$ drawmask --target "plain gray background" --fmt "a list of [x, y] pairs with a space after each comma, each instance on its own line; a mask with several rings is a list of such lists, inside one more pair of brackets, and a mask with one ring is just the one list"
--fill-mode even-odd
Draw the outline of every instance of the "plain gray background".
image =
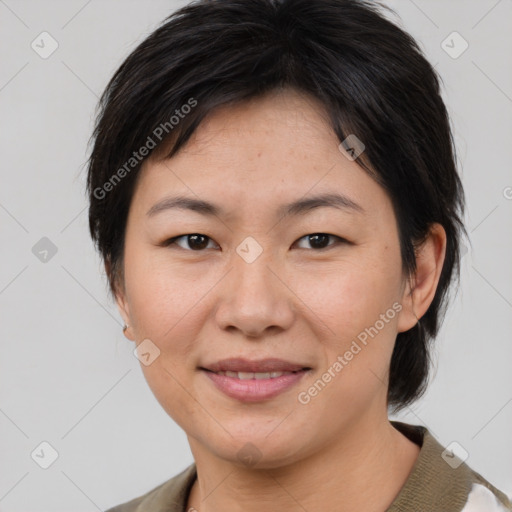
[[[103, 0], [44, 1], [0, 0], [0, 104], [2, 124], [1, 153], [0, 222], [2, 239], [0, 273], [1, 351], [0, 422], [1, 434], [0, 511], [51, 512], [102, 510], [148, 491], [193, 462], [186, 437], [162, 409], [147, 386], [131, 343], [123, 337], [121, 317], [107, 295], [103, 268], [88, 235], [84, 169], [98, 96], [121, 61], [164, 17], [187, 2], [153, 0], [146, 2]], [[451, 1], [397, 0], [386, 3], [397, 10], [403, 25], [418, 41], [445, 81], [443, 91], [452, 119], [468, 204], [467, 225], [473, 245], [464, 256], [460, 289], [435, 345], [436, 368], [427, 396], [395, 419], [427, 426], [445, 447], [455, 440], [470, 454], [467, 463], [507, 494], [512, 495], [512, 183], [511, 160], [512, 126], [512, 0]], [[58, 44], [56, 52], [44, 59], [30, 47], [33, 40], [49, 52], [51, 40], [40, 33], [47, 31]], [[41, 261], [38, 255], [46, 236], [58, 251]], [[51, 462], [52, 448], [40, 443], [49, 443], [59, 456], [46, 470], [39, 465]], [[464, 39], [469, 46], [460, 56], [454, 57], [464, 46]]]

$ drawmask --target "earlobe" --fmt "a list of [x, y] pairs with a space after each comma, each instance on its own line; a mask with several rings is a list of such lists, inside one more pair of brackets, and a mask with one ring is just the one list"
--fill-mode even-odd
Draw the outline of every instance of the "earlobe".
[[128, 340], [134, 341], [131, 330], [132, 326], [130, 318], [129, 308], [125, 296], [120, 292], [116, 292], [116, 302], [120, 313], [123, 319], [125, 325], [123, 328], [123, 333]]
[[125, 324], [128, 325], [130, 324], [129, 313], [129, 308], [127, 305], [124, 295], [120, 292], [116, 291], [116, 304]]
[[[134, 341], [130, 334], [131, 324], [129, 307], [126, 298], [124, 291], [119, 288], [119, 283], [115, 282], [115, 287], [114, 285], [115, 293], [115, 300], [120, 314], [124, 322], [123, 333], [129, 340]], [[109, 280], [114, 281], [116, 277], [111, 274], [110, 267], [110, 262], [106, 260], [105, 265], [105, 270]]]
[[405, 332], [414, 327], [419, 320], [414, 308], [414, 304], [413, 291], [415, 286], [414, 281], [414, 276], [412, 276], [407, 279], [407, 284], [403, 293], [401, 303], [402, 308], [399, 314], [397, 326], [398, 332]]
[[431, 226], [429, 234], [425, 240], [416, 251], [416, 271], [408, 282], [402, 298], [402, 304], [403, 308], [398, 321], [398, 332], [404, 332], [412, 328], [427, 311], [434, 298], [442, 270], [446, 252], [446, 232], [440, 223], [435, 223]]

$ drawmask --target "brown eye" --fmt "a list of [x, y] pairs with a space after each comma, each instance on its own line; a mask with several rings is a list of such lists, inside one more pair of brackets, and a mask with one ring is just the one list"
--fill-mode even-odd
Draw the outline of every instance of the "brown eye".
[[[178, 245], [181, 248], [188, 250], [199, 251], [206, 248], [208, 244], [211, 240], [208, 236], [201, 234], [187, 234], [176, 237], [170, 239], [163, 244], [166, 246]], [[182, 245], [177, 242], [183, 239], [188, 246], [188, 248]]]
[[[310, 234], [303, 237], [298, 241], [304, 240], [308, 240], [306, 241], [310, 244], [312, 248], [319, 250], [325, 249], [331, 246], [336, 245], [336, 242], [340, 243], [346, 241], [343, 239], [335, 235], [324, 233], [313, 233], [315, 234]], [[335, 243], [331, 244], [328, 243], [330, 238], [335, 239]]]

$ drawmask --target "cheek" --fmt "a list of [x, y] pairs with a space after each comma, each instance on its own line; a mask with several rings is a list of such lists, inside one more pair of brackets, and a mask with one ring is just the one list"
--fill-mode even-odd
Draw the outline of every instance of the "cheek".
[[203, 287], [196, 282], [174, 270], [162, 272], [156, 265], [147, 265], [147, 260], [132, 266], [125, 279], [130, 286], [130, 306], [133, 315], [138, 344], [147, 338], [153, 342], [160, 352], [154, 361], [148, 367], [141, 362], [141, 367], [147, 382], [155, 397], [163, 408], [183, 428], [198, 412], [190, 396], [190, 379], [194, 368], [195, 361], [191, 356], [195, 346], [195, 340], [199, 340], [201, 326], [204, 320], [199, 318], [201, 311], [201, 299], [204, 295]]
[[[199, 327], [197, 315], [201, 308], [200, 304], [203, 298], [207, 298], [207, 291], [214, 288], [215, 280], [207, 277], [200, 277], [206, 275], [201, 270], [188, 268], [186, 266], [169, 263], [170, 258], [149, 257], [132, 257], [126, 266], [126, 279], [127, 291], [130, 298], [130, 308], [138, 335], [157, 340], [165, 350], [165, 345], [172, 342], [173, 350], [181, 351], [179, 340], [187, 338], [185, 331], [195, 326]], [[187, 339], [194, 339], [191, 331]], [[143, 254], [142, 247], [138, 254]]]
[[163, 354], [150, 365], [142, 367], [145, 379], [153, 394], [163, 409], [180, 426], [185, 429], [190, 429], [190, 423], [194, 421], [197, 416], [201, 421], [205, 421], [201, 414], [201, 409], [197, 407], [197, 403], [191, 397], [187, 377], [178, 361], [173, 361], [173, 357], [168, 357]]
[[[385, 261], [376, 261], [366, 257], [349, 261], [339, 262], [319, 272], [311, 271], [298, 273], [291, 287], [305, 306], [305, 311], [310, 310], [309, 317], [313, 311], [317, 317], [316, 324], [324, 325], [328, 334], [344, 343], [366, 328], [372, 326], [399, 298], [400, 279], [399, 268]], [[390, 321], [386, 323], [386, 330], [392, 322]]]
[[322, 330], [316, 333], [324, 352], [323, 367], [320, 371], [329, 383], [322, 392], [323, 396], [315, 405], [321, 408], [324, 404], [341, 403], [348, 416], [364, 409], [376, 396], [386, 393], [387, 373], [396, 335], [397, 309], [401, 308], [398, 302], [399, 270], [391, 262], [368, 257], [341, 264], [321, 276], [317, 273], [302, 273], [299, 295], [316, 315], [309, 315]]

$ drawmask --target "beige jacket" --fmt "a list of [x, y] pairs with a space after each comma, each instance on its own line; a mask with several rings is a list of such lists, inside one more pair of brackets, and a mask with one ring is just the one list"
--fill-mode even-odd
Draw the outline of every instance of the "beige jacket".
[[[430, 433], [426, 427], [407, 424], [391, 420], [392, 425], [421, 447], [419, 456], [409, 477], [396, 498], [385, 512], [512, 512], [511, 500], [502, 492], [497, 489], [465, 463], [455, 457], [451, 451], [444, 448]], [[106, 512], [186, 512], [189, 491], [196, 477], [196, 467], [193, 463], [180, 473], [147, 493], [130, 501], [107, 510]]]

